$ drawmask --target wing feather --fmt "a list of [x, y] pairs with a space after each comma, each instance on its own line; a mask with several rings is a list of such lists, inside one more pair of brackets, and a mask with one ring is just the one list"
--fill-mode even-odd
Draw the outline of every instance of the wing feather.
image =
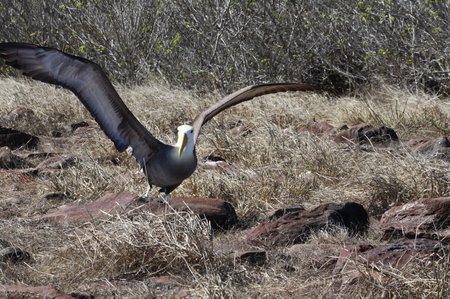
[[209, 120], [222, 111], [237, 104], [247, 101], [260, 96], [274, 93], [292, 91], [316, 91], [321, 90], [319, 86], [303, 83], [274, 83], [270, 84], [266, 84], [249, 86], [241, 89], [225, 97], [202, 112], [195, 118], [192, 125], [194, 129], [194, 142], [196, 142], [202, 126], [209, 121]]
[[86, 59], [64, 53], [56, 49], [21, 43], [0, 43], [0, 57], [4, 59], [6, 63], [20, 70], [25, 75], [47, 83], [59, 85], [72, 91], [80, 100], [96, 120], [100, 127], [113, 142], [119, 151], [123, 151], [131, 146], [135, 157], [141, 164], [158, 149], [162, 143], [158, 140], [141, 124], [124, 103], [103, 71], [100, 66]]

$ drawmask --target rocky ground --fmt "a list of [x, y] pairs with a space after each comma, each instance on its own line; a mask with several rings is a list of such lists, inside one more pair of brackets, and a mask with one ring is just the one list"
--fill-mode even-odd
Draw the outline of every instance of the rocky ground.
[[[6, 80], [1, 97], [6, 99], [2, 109], [0, 135], [0, 268], [0, 295], [13, 298], [40, 298], [239, 297], [404, 297], [445, 298], [449, 296], [450, 184], [450, 142], [448, 138], [449, 100], [423, 95], [400, 100], [396, 90], [387, 92], [388, 99], [339, 99], [315, 95], [298, 100], [299, 94], [278, 100], [280, 106], [268, 108], [262, 101], [222, 118], [205, 130], [205, 145], [199, 147], [200, 164], [196, 174], [182, 185], [171, 197], [169, 206], [162, 204], [156, 193], [149, 202], [142, 202], [138, 196], [145, 188], [144, 181], [132, 159], [116, 152], [90, 117], [69, 93], [36, 84]], [[169, 97], [181, 98], [185, 92], [167, 94], [159, 91], [146, 92], [163, 102]], [[189, 102], [172, 112], [177, 116], [197, 105]], [[39, 108], [33, 97], [33, 88], [38, 99], [45, 102], [46, 109]], [[151, 115], [164, 127], [173, 127], [159, 116]], [[138, 89], [121, 90], [129, 96], [143, 91]], [[63, 97], [61, 108], [53, 103]], [[65, 97], [74, 102], [64, 107]]]

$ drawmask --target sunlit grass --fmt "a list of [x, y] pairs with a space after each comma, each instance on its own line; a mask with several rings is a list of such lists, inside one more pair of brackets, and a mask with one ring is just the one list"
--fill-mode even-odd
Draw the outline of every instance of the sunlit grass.
[[[109, 192], [125, 191], [140, 194], [146, 189], [145, 179], [134, 159], [125, 153], [118, 153], [83, 106], [72, 93], [62, 89], [26, 80], [1, 79], [0, 83], [0, 125], [45, 137], [36, 151], [78, 158], [74, 165], [49, 175], [34, 177], [7, 174], [0, 176], [0, 205], [3, 217], [0, 227], [1, 237], [32, 253], [34, 260], [27, 265], [6, 265], [0, 272], [0, 283], [21, 282], [34, 285], [52, 283], [67, 291], [95, 281], [111, 281], [122, 279], [143, 281], [153, 275], [172, 275], [196, 296], [209, 297], [247, 297], [263, 295], [295, 296], [296, 291], [305, 293], [308, 288], [314, 289], [313, 295], [329, 297], [335, 293], [330, 267], [290, 271], [283, 256], [283, 249], [276, 249], [265, 267], [253, 267], [241, 264], [212, 250], [240, 234], [238, 230], [217, 236], [213, 241], [209, 241], [209, 228], [192, 215], [175, 215], [166, 219], [148, 213], [132, 219], [118, 216], [104, 221], [88, 223], [79, 227], [57, 227], [29, 219], [59, 205], [91, 201]], [[222, 157], [234, 166], [227, 171], [208, 170], [200, 163], [198, 170], [171, 194], [175, 196], [216, 197], [231, 202], [241, 219], [261, 220], [275, 208], [301, 206], [309, 208], [321, 203], [355, 201], [363, 204], [374, 217], [391, 206], [425, 197], [450, 196], [449, 162], [413, 155], [403, 143], [411, 138], [443, 135], [447, 132], [450, 107], [447, 100], [424, 94], [417, 95], [386, 86], [356, 95], [338, 98], [310, 93], [295, 93], [272, 95], [241, 104], [222, 113], [203, 127], [197, 149], [199, 159], [211, 154]], [[165, 142], [175, 142], [177, 125], [190, 122], [197, 114], [221, 97], [217, 94], [198, 95], [192, 92], [155, 83], [129, 88], [118, 86], [119, 92], [130, 109], [155, 136]], [[372, 148], [369, 152], [353, 144], [336, 143], [331, 139], [314, 136], [302, 130], [306, 122], [313, 119], [329, 121], [333, 125], [367, 123], [377, 126], [384, 125], [394, 128], [402, 141], [393, 149]], [[434, 282], [427, 281], [425, 273], [401, 272], [389, 286], [405, 286], [401, 277], [417, 279], [429, 294], [437, 294], [442, 286], [440, 279], [447, 281], [440, 266], [432, 265], [430, 269], [440, 273]], [[310, 244], [329, 244], [339, 246], [354, 241], [374, 241], [373, 236], [365, 240], [354, 240], [343, 231], [330, 235], [325, 232], [311, 236]], [[22, 119], [5, 121], [1, 117], [19, 106], [30, 108], [35, 114]], [[86, 120], [94, 129], [79, 136], [71, 132], [70, 123]], [[245, 136], [229, 134], [228, 127], [238, 119], [252, 131]], [[43, 198], [49, 192], [63, 192], [71, 196], [60, 202]], [[352, 290], [356, 296], [364, 296], [370, 293], [364, 283]], [[142, 288], [122, 296], [146, 296], [153, 291]], [[48, 137], [54, 129], [63, 132], [62, 139]], [[369, 280], [373, 292], [381, 288], [381, 282]], [[15, 154], [25, 155], [25, 151], [16, 149]], [[400, 290], [389, 294], [410, 294]], [[337, 297], [346, 297], [344, 289]]]

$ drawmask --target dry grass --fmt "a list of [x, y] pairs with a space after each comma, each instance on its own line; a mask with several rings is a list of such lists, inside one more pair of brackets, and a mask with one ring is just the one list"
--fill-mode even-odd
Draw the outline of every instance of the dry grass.
[[370, 298], [374, 297], [387, 298], [447, 298], [450, 291], [448, 281], [449, 258], [448, 254], [432, 261], [415, 258], [406, 265], [399, 269], [390, 267], [368, 266], [360, 265], [358, 269], [362, 276], [358, 287], [352, 286], [348, 286], [339, 290], [343, 293], [347, 293], [350, 297], [359, 297]]
[[[95, 293], [99, 297], [142, 297], [156, 295], [148, 280], [155, 275], [171, 275], [197, 297], [288, 297], [303, 294], [308, 297], [345, 297], [350, 291], [335, 289], [331, 266], [312, 265], [308, 260], [294, 262], [284, 257], [283, 249], [274, 249], [266, 265], [259, 267], [238, 263], [229, 257], [218, 254], [212, 249], [241, 233], [237, 230], [209, 240], [209, 227], [191, 215], [175, 215], [163, 219], [151, 214], [144, 214], [132, 219], [114, 216], [107, 220], [87, 223], [78, 227], [57, 227], [31, 219], [51, 208], [66, 203], [90, 201], [108, 192], [130, 191], [140, 194], [146, 189], [145, 181], [134, 160], [125, 154], [118, 154], [83, 107], [70, 92], [27, 80], [1, 79], [0, 84], [0, 117], [18, 106], [30, 107], [36, 113], [28, 118], [0, 124], [47, 137], [52, 130], [63, 131], [64, 142], [49, 141], [40, 145], [37, 151], [75, 156], [78, 162], [56, 174], [35, 178], [20, 175], [0, 174], [0, 203], [1, 216], [0, 237], [31, 253], [33, 258], [23, 264], [0, 264], [0, 283], [22, 282], [35, 285], [51, 283], [66, 291], [95, 289], [97, 283], [110, 284], [124, 279], [130, 284], [115, 287], [113, 293]], [[390, 206], [424, 197], [450, 196], [449, 162], [412, 155], [403, 143], [411, 138], [447, 134], [450, 109], [447, 100], [424, 94], [412, 94], [386, 86], [379, 89], [362, 92], [355, 96], [336, 98], [312, 94], [284, 94], [270, 96], [237, 106], [219, 115], [203, 128], [197, 150], [199, 158], [215, 153], [234, 164], [236, 169], [222, 172], [207, 170], [202, 166], [172, 194], [179, 195], [222, 198], [231, 202], [246, 226], [264, 217], [274, 208], [300, 205], [309, 208], [321, 203], [352, 201], [360, 202], [375, 216]], [[219, 98], [217, 94], [201, 96], [157, 83], [130, 88], [117, 87], [128, 106], [154, 135], [166, 142], [174, 142], [176, 127], [182, 123], [189, 123], [198, 112]], [[381, 280], [368, 278], [350, 289], [352, 295], [366, 297], [381, 293], [386, 297], [420, 296], [420, 289], [429, 298], [446, 294], [448, 262], [444, 256], [442, 261], [418, 270], [385, 271], [380, 274]], [[393, 127], [402, 141], [396, 149], [373, 148], [363, 150], [357, 145], [338, 144], [328, 139], [322, 139], [301, 131], [305, 122], [314, 118], [331, 121], [332, 125], [366, 123]], [[348, 244], [360, 241], [375, 241], [378, 235], [370, 235], [358, 240], [340, 231], [334, 233], [324, 232], [311, 237], [309, 244]], [[95, 129], [77, 139], [72, 138], [69, 124], [81, 120], [89, 122]], [[227, 127], [238, 118], [253, 131], [245, 137], [227, 134]], [[44, 195], [55, 191], [68, 193], [70, 197], [60, 200], [45, 200]], [[21, 149], [16, 154], [25, 154]]]

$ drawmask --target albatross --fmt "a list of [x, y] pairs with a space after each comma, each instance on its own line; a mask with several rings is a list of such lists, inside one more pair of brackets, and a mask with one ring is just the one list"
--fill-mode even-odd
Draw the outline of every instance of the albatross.
[[196, 116], [191, 125], [179, 125], [178, 130], [178, 139], [175, 145], [166, 144], [157, 139], [142, 125], [125, 104], [100, 66], [93, 62], [84, 58], [68, 54], [54, 48], [37, 46], [32, 44], [20, 43], [0, 43], [0, 57], [9, 65], [19, 70], [25, 75], [40, 81], [61, 86], [73, 92], [87, 109], [94, 118], [104, 132], [112, 141], [119, 152], [130, 150], [147, 177], [148, 187], [142, 198], [146, 200], [153, 185], [157, 186], [162, 193], [163, 201], [168, 204], [167, 196], [195, 171], [197, 164], [195, 148], [196, 142], [202, 127], [217, 114], [226, 109], [237, 104], [263, 95], [291, 91], [309, 91], [318, 90], [316, 86], [303, 83], [279, 83], [256, 85], [245, 87], [223, 98]]

